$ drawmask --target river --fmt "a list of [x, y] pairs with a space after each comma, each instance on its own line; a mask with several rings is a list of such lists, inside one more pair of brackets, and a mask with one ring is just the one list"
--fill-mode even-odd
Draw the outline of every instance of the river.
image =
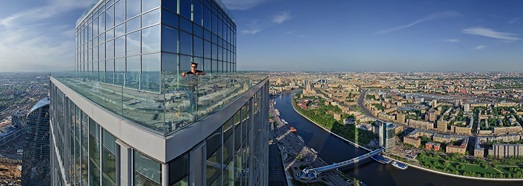
[[[417, 186], [459, 186], [468, 185], [481, 186], [485, 185], [522, 186], [523, 182], [511, 182], [485, 181], [457, 178], [433, 173], [410, 167], [405, 170], [401, 170], [389, 165], [382, 165], [370, 159], [368, 159], [359, 163], [340, 169], [351, 176], [359, 179], [370, 186], [406, 186], [410, 185]], [[275, 108], [279, 110], [281, 118], [286, 120], [289, 124], [297, 129], [297, 134], [301, 136], [307, 145], [317, 150], [321, 158], [329, 163], [339, 162], [350, 159], [363, 154], [367, 153], [367, 151], [357, 148], [350, 144], [334, 136], [323, 130], [300, 115], [293, 109], [291, 100], [292, 96], [290, 93], [285, 93], [275, 99], [277, 104]]]

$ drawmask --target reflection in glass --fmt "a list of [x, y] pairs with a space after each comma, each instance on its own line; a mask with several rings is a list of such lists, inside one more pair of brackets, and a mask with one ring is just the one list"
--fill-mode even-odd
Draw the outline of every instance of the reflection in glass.
[[102, 142], [103, 140], [102, 162], [102, 169], [103, 181], [103, 185], [116, 185], [116, 152], [117, 146], [115, 142], [116, 138], [111, 134], [105, 130], [103, 130], [103, 135]]
[[222, 158], [221, 147], [222, 149], [221, 142], [222, 142], [221, 137], [222, 139], [221, 127], [211, 134], [206, 140], [207, 154], [206, 178], [208, 184], [213, 182], [218, 179], [219, 175], [221, 174], [222, 166]]
[[[154, 8], [156, 8], [160, 6], [160, 0], [143, 0], [147, 2], [146, 3], [142, 3], [142, 12], [146, 12]], [[164, 3], [171, 2], [175, 4], [177, 2], [174, 0], [167, 0], [163, 2], [165, 7], [167, 5]], [[175, 8], [174, 10], [176, 10]]]
[[142, 28], [155, 24], [160, 22], [160, 9], [157, 9], [142, 15]]
[[160, 90], [160, 54], [152, 54], [148, 55], [143, 55], [142, 58], [142, 68], [141, 85], [141, 89], [155, 92], [159, 92]]
[[125, 37], [120, 37], [116, 39], [115, 40], [115, 57], [121, 57], [125, 56]]
[[127, 28], [127, 33], [134, 31], [140, 28], [140, 17], [135, 17], [137, 18], [134, 18], [126, 22]]
[[192, 53], [192, 35], [189, 34], [185, 32], [180, 32], [180, 53], [183, 54], [191, 55]]
[[132, 33], [131, 33], [126, 36], [127, 51], [127, 55], [134, 55], [139, 54], [141, 53], [140, 48], [141, 35], [141, 31], [137, 31]]
[[159, 186], [161, 183], [161, 164], [142, 154], [136, 151], [134, 151], [134, 185], [139, 186], [153, 186], [157, 185]]
[[177, 73], [178, 67], [178, 56], [177, 54], [163, 53], [162, 56], [162, 62], [161, 69], [162, 67], [162, 72], [166, 72]]
[[[127, 19], [129, 19], [136, 16], [140, 14], [142, 12], [140, 11], [141, 5], [140, 0], [127, 0], [127, 8], [126, 15]], [[149, 3], [150, 0], [146, 0], [145, 4]]]
[[175, 0], [162, 0], [162, 7], [165, 9], [167, 9], [175, 13], [177, 13], [178, 8], [177, 10], [178, 2]]
[[129, 87], [135, 89], [139, 89], [139, 81], [141, 68], [140, 61], [140, 56], [135, 56], [131, 57], [127, 57], [127, 72], [125, 76], [126, 76], [126, 85], [124, 86]]
[[184, 186], [188, 185], [189, 165], [189, 159], [187, 154], [184, 154], [171, 161], [169, 164], [169, 185], [172, 186]]
[[125, 58], [119, 58], [115, 59], [115, 77], [116, 75], [115, 84], [117, 85], [124, 86], [124, 82], [125, 68]]
[[90, 130], [89, 131], [90, 135], [89, 136], [89, 148], [90, 168], [89, 166], [90, 171], [90, 175], [89, 182], [93, 185], [99, 185], [100, 181], [100, 128], [99, 126], [94, 120], [90, 119], [89, 126]]
[[197, 37], [194, 37], [194, 56], [203, 57], [203, 40]]
[[202, 17], [203, 11], [203, 5], [198, 1], [193, 1], [193, 22], [199, 25], [202, 25], [203, 23]]
[[[173, 27], [177, 28], [179, 27], [178, 22], [179, 24], [179, 16], [175, 13], [172, 12], [168, 10], [163, 10], [162, 13], [162, 23]], [[171, 2], [170, 0], [169, 2]]]
[[188, 18], [186, 19], [191, 19], [191, 9], [192, 9], [191, 5], [191, 1], [189, 0], [181, 0], [180, 2], [179, 0], [179, 4], [180, 8], [179, 6], [180, 15], [183, 17]]
[[146, 53], [159, 52], [160, 50], [160, 27], [161, 26], [158, 25], [142, 30], [142, 53]]
[[114, 6], [115, 6], [115, 25], [119, 25], [121, 23], [125, 20], [125, 1], [123, 0], [119, 0], [121, 1], [116, 2]]
[[163, 26], [162, 24], [162, 51], [167, 52], [179, 53], [178, 52], [178, 30], [168, 26]]

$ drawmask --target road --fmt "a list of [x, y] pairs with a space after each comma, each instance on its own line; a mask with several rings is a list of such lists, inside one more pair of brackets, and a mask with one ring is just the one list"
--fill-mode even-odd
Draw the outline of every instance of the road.
[[378, 120], [378, 118], [373, 115], [371, 111], [366, 108], [364, 104], [364, 100], [366, 96], [366, 90], [361, 88], [361, 87], [358, 88], [362, 91], [359, 98], [357, 102], [358, 105], [363, 111], [366, 115], [375, 119]]

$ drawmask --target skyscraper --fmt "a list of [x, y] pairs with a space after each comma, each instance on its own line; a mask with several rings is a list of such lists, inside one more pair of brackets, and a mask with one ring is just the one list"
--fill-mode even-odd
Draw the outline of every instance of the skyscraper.
[[378, 120], [376, 122], [377, 124], [375, 128], [377, 131], [379, 138], [379, 146], [380, 146], [386, 149], [393, 148], [395, 145], [395, 127], [392, 123], [388, 123]]
[[[55, 74], [51, 79], [51, 100], [52, 184], [57, 185], [248, 185], [267, 185], [268, 163], [268, 80], [265, 74], [236, 72], [236, 24], [226, 8], [219, 0], [100, 0], [84, 13], [76, 23], [76, 58], [75, 73]], [[198, 69], [205, 71], [206, 75], [181, 77], [181, 73], [189, 70], [192, 61], [198, 63]]]
[[49, 112], [49, 105], [50, 101], [49, 98], [44, 98], [37, 102], [30, 110], [27, 115], [27, 121], [23, 129], [24, 144], [22, 166], [22, 185], [50, 185], [49, 168], [50, 157], [49, 128], [50, 121]]

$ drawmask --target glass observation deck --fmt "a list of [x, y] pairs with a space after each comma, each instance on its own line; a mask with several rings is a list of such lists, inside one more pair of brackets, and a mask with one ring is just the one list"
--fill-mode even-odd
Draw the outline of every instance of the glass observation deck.
[[140, 125], [144, 126], [159, 134], [166, 136], [171, 134], [198, 121], [203, 119], [211, 114], [220, 110], [239, 98], [244, 93], [264, 80], [268, 77], [266, 73], [248, 72], [224, 73], [208, 73], [204, 76], [198, 76], [190, 75], [183, 77], [177, 73], [169, 74], [162, 71], [161, 80], [160, 92], [152, 92], [130, 88], [125, 86], [105, 83], [96, 80], [92, 73], [75, 72], [54, 73], [52, 77], [91, 101], [104, 108]]

